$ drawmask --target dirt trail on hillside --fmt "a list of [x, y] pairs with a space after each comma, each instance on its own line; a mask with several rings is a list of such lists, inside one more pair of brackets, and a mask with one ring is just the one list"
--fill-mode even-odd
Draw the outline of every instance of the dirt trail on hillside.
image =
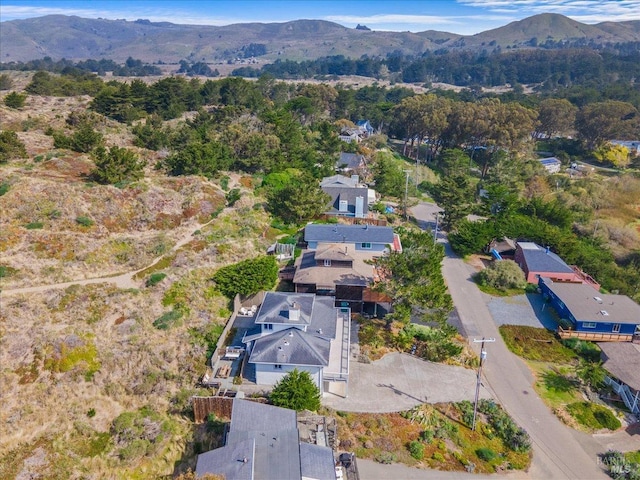
[[[194, 233], [212, 223], [215, 219], [212, 219], [205, 223], [198, 225], [179, 238], [171, 250], [160, 256], [155, 258], [146, 266], [137, 270], [117, 275], [90, 278], [52, 284], [48, 284], [30, 287], [26, 287], [11, 289], [2, 289], [0, 284], [0, 294], [4, 296], [28, 293], [34, 293], [43, 292], [52, 289], [63, 289], [73, 285], [82, 285], [106, 283], [115, 284], [117, 288], [123, 289], [136, 288], [140, 288], [141, 280], [134, 279], [138, 273], [155, 264], [163, 258], [174, 253], [193, 239]], [[232, 209], [225, 209], [221, 214], [227, 213]]]

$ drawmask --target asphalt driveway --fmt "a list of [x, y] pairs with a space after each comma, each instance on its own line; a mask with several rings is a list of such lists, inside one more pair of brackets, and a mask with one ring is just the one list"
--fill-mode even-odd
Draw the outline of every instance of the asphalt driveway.
[[[348, 397], [344, 398], [334, 395], [325, 396], [322, 401], [324, 405], [337, 410], [381, 413], [407, 410], [422, 403], [455, 402], [465, 400], [473, 401], [476, 387], [476, 371], [460, 367], [428, 362], [405, 353], [391, 353], [369, 365], [352, 360], [350, 366]], [[481, 398], [490, 398], [491, 396], [485, 388], [481, 387]]]

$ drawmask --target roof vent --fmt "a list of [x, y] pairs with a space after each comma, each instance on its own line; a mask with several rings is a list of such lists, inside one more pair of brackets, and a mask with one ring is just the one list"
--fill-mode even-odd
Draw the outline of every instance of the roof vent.
[[289, 337], [293, 337], [293, 331], [290, 331], [288, 335]]
[[605, 310], [601, 310], [600, 313], [604, 316], [609, 316], [609, 313]]
[[289, 344], [288, 340], [287, 342], [286, 340], [284, 343], [284, 346], [288, 346]]
[[595, 300], [599, 303], [602, 304], [603, 302], [602, 298], [601, 298], [597, 296], [593, 297], [594, 299]]

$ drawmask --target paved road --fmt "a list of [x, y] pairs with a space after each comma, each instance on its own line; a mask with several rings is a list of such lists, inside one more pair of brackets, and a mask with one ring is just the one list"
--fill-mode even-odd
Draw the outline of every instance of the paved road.
[[[531, 435], [534, 455], [529, 477], [535, 479], [585, 479], [608, 478], [597, 464], [597, 453], [602, 451], [600, 445], [588, 435], [569, 429], [556, 418], [533, 390], [533, 377], [523, 361], [508, 351], [500, 336], [496, 325], [476, 285], [471, 279], [473, 269], [453, 253], [448, 244], [440, 236], [440, 241], [445, 242], [446, 257], [443, 263], [443, 273], [461, 320], [470, 339], [486, 337], [496, 339], [495, 343], [487, 344], [486, 348], [488, 355], [484, 370], [486, 385], [519, 425]], [[413, 214], [422, 226], [428, 226], [432, 219], [428, 212], [433, 209], [421, 205], [413, 208]]]

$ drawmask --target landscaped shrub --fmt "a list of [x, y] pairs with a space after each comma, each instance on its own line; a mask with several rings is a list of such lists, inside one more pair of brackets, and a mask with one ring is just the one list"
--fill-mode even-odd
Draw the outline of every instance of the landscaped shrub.
[[496, 435], [503, 440], [503, 442], [516, 452], [525, 453], [531, 449], [531, 441], [529, 436], [524, 429], [520, 428], [504, 410], [491, 400], [481, 399], [478, 405], [478, 411], [486, 415], [488, 421]]
[[616, 430], [621, 427], [621, 423], [613, 414], [609, 409], [603, 406], [587, 402], [578, 402], [567, 405], [567, 411], [582, 425], [590, 429], [596, 430], [604, 428], [611, 430]]
[[481, 447], [483, 448], [478, 448], [475, 452], [476, 454], [481, 460], [489, 462], [496, 458], [496, 454], [492, 449], [485, 447]]
[[609, 409], [603, 407], [594, 411], [593, 415], [598, 422], [605, 428], [612, 430], [616, 430], [621, 427], [621, 423]]
[[417, 460], [421, 460], [424, 458], [424, 454], [425, 448], [424, 444], [419, 441], [412, 441], [409, 445], [409, 451], [412, 457], [416, 459]]
[[33, 229], [42, 229], [44, 225], [43, 224], [42, 222], [32, 222], [26, 225], [25, 224], [25, 228], [30, 230]]
[[11, 186], [8, 182], [4, 182], [0, 184], [0, 196], [2, 196], [8, 192]]

